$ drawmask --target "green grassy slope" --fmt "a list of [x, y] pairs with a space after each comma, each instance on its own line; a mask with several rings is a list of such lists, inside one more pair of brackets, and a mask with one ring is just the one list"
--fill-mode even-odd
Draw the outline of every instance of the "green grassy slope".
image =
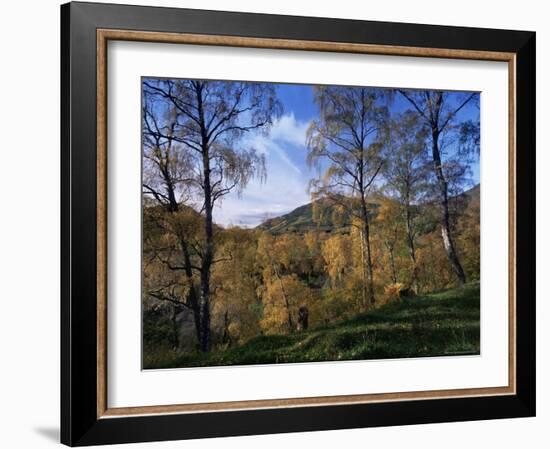
[[[332, 230], [336, 227], [333, 221], [330, 204], [321, 202], [317, 204], [319, 210], [315, 218], [313, 202], [303, 205], [284, 215], [267, 220], [257, 227], [259, 229], [266, 230], [274, 234], [280, 234], [288, 232], [295, 232], [302, 233], [311, 230], [316, 230], [325, 231]], [[349, 227], [349, 217], [344, 217], [343, 227]]]
[[276, 335], [256, 337], [239, 347], [209, 354], [179, 355], [172, 353], [145, 354], [143, 368], [169, 368], [195, 366], [240, 365], [339, 360], [374, 359], [479, 354], [480, 343], [479, 318], [479, 283], [472, 283], [461, 288], [405, 299], [398, 303], [389, 304], [346, 321], [329, 326], [291, 335]]

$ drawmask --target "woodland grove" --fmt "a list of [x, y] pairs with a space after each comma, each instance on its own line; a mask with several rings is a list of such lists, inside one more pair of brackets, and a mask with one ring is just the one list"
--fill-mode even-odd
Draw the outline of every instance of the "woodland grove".
[[[479, 156], [479, 120], [464, 119], [464, 108], [479, 108], [479, 94], [355, 87], [313, 86], [317, 116], [310, 124], [304, 141], [306, 161], [319, 175], [309, 180], [311, 203], [283, 216], [273, 218], [252, 229], [215, 224], [214, 209], [231, 192], [242, 192], [253, 178], [266, 178], [266, 157], [244, 143], [244, 137], [253, 133], [266, 133], [283, 112], [276, 85], [267, 83], [160, 79], [146, 78], [142, 84], [143, 218], [143, 335], [145, 352], [211, 353], [238, 347], [257, 335], [291, 335], [348, 319], [395, 301], [465, 284], [479, 278], [479, 185], [468, 192], [470, 164]], [[391, 105], [398, 100], [408, 106], [397, 113]]]

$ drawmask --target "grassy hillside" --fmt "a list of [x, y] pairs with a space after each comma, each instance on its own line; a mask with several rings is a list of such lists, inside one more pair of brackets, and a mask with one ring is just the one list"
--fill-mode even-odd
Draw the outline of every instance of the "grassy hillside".
[[172, 352], [144, 354], [144, 369], [198, 366], [266, 364], [276, 363], [339, 360], [374, 359], [479, 354], [480, 335], [479, 326], [479, 283], [472, 283], [463, 287], [417, 297], [407, 298], [398, 303], [389, 304], [346, 321], [329, 326], [291, 335], [280, 335], [260, 336], [252, 339], [242, 346], [209, 354], [198, 354], [182, 356]]
[[[310, 230], [318, 229], [322, 231], [331, 231], [336, 227], [332, 213], [332, 205], [327, 201], [319, 200], [314, 211], [314, 204], [310, 203], [303, 205], [284, 215], [267, 220], [258, 226], [259, 229], [267, 230], [274, 234], [281, 234], [287, 232], [296, 232], [301, 233]], [[349, 217], [345, 216], [339, 227], [348, 227], [350, 222]]]

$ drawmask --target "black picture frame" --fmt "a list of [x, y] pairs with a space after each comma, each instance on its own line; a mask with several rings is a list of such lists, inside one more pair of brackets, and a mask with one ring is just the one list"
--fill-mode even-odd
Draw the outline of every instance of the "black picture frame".
[[[61, 442], [72, 446], [338, 429], [535, 416], [535, 386], [535, 36], [533, 32], [271, 15], [76, 2], [61, 6], [61, 344]], [[366, 44], [392, 46], [510, 52], [516, 54], [516, 212], [516, 395], [393, 401], [375, 403], [206, 412], [108, 418], [98, 417], [97, 402], [98, 373], [97, 318], [97, 221], [96, 164], [97, 146], [96, 33], [98, 29], [132, 30]]]

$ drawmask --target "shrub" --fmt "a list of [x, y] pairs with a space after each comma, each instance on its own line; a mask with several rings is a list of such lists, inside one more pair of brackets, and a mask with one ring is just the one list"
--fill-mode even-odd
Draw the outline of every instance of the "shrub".
[[401, 293], [405, 286], [401, 283], [393, 283], [384, 287], [384, 291], [383, 300], [384, 304], [400, 301], [401, 297]]

